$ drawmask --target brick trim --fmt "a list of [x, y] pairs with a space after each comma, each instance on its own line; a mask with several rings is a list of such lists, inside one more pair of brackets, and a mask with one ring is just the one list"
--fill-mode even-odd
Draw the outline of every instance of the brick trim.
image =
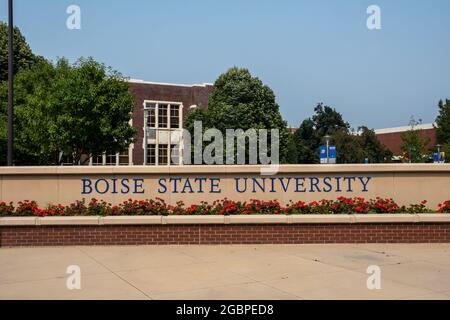
[[0, 226], [0, 247], [50, 246], [89, 245], [151, 245], [222, 244], [300, 244], [355, 243], [450, 243], [450, 223], [445, 223], [389, 223], [339, 224], [264, 224], [255, 225], [244, 224], [150, 225], [105, 225], [101, 226], [81, 225], [10, 226]]

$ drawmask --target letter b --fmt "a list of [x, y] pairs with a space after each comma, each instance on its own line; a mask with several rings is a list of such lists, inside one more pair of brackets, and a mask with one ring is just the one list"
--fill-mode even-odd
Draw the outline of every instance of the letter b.
[[82, 183], [83, 187], [82, 188], [82, 194], [91, 194], [92, 192], [92, 181], [89, 179], [82, 179]]

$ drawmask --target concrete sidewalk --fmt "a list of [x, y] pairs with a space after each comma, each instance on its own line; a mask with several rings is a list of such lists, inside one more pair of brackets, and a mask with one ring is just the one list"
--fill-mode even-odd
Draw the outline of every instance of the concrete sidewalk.
[[[231, 246], [159, 246], [113, 247], [8, 248], [0, 248], [0, 299], [450, 299], [450, 244], [442, 245], [399, 245], [368, 244], [364, 245], [253, 245]], [[70, 264], [81, 267], [81, 290], [68, 290], [65, 284], [69, 275], [65, 272]], [[366, 283], [369, 276], [366, 271], [371, 264], [381, 267], [381, 290], [369, 290]]]

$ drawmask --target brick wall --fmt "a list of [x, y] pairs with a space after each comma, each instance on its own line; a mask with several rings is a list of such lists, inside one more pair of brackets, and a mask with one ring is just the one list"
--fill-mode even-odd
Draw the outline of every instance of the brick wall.
[[[379, 141], [383, 144], [395, 155], [402, 155], [403, 151], [401, 150], [401, 146], [403, 142], [401, 136], [405, 132], [393, 132], [391, 133], [384, 133], [376, 135]], [[436, 129], [427, 129], [419, 130], [419, 136], [429, 139], [429, 142], [426, 149], [430, 149], [434, 150], [437, 143]]]
[[372, 224], [318, 224], [266, 225], [154, 225], [112, 226], [0, 226], [0, 247], [21, 246], [53, 246], [76, 245], [164, 245], [171, 244], [175, 245], [188, 244], [308, 244], [343, 243], [450, 243], [450, 223], [418, 223]]
[[144, 109], [143, 104], [144, 100], [168, 101], [175, 102], [181, 102], [183, 105], [183, 117], [185, 118], [189, 111], [190, 105], [195, 105], [207, 108], [209, 95], [213, 91], [213, 86], [209, 85], [195, 85], [191, 86], [158, 84], [134, 82], [130, 82], [130, 89], [134, 99], [133, 120], [133, 126], [137, 131], [134, 142], [135, 143], [133, 153], [133, 165], [143, 165], [144, 161], [144, 153], [143, 144], [144, 134], [143, 130], [144, 122]]

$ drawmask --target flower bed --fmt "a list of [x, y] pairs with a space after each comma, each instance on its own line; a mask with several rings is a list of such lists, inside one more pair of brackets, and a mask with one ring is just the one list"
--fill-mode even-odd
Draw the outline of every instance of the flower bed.
[[77, 201], [67, 206], [59, 205], [51, 205], [40, 209], [36, 202], [27, 200], [19, 202], [15, 205], [11, 203], [0, 202], [0, 216], [22, 217], [33, 216], [43, 217], [52, 216], [129, 216], [152, 215], [233, 215], [272, 215], [283, 214], [287, 215], [308, 214], [348, 214], [387, 213], [393, 214], [402, 213], [428, 213], [433, 212], [450, 213], [450, 200], [439, 204], [438, 210], [433, 210], [427, 207], [427, 200], [422, 201], [418, 204], [412, 204], [408, 206], [400, 206], [392, 199], [377, 198], [373, 199], [339, 197], [337, 200], [323, 200], [306, 203], [302, 201], [296, 202], [292, 201], [283, 207], [277, 199], [272, 201], [252, 200], [245, 202], [233, 201], [228, 199], [218, 200], [209, 205], [206, 201], [196, 205], [187, 206], [181, 201], [174, 205], [169, 205], [159, 198], [148, 200], [134, 200], [130, 199], [118, 205], [113, 205], [102, 200], [93, 199], [87, 203], [85, 199]]

